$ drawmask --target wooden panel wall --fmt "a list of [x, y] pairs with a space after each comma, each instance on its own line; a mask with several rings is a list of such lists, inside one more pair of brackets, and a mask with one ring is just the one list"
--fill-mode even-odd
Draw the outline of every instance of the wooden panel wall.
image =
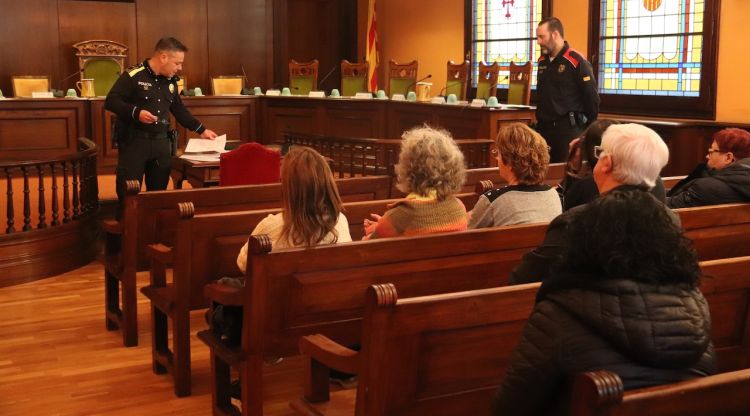
[[79, 69], [78, 59], [75, 55], [74, 44], [84, 40], [98, 39], [116, 41], [128, 46], [128, 57], [126, 61], [126, 67], [135, 64], [141, 59], [136, 40], [136, 27], [135, 4], [131, 3], [80, 1], [59, 1], [59, 41], [58, 50], [61, 70], [60, 77], [53, 79], [52, 88], [63, 89], [73, 88], [79, 77], [75, 75], [66, 80], [64, 78], [76, 73]]

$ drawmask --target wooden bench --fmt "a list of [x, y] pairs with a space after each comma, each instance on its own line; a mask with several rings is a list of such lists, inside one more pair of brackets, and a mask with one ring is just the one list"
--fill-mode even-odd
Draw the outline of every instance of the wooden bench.
[[[146, 246], [153, 243], [173, 244], [177, 214], [175, 207], [178, 203], [191, 201], [196, 212], [216, 212], [234, 210], [248, 210], [281, 207], [281, 184], [239, 186], [172, 191], [140, 192], [139, 181], [127, 181], [122, 220], [102, 221], [102, 227], [105, 233], [105, 250], [103, 262], [105, 267], [105, 317], [107, 330], [122, 329], [124, 346], [135, 346], [138, 342], [136, 294], [136, 272], [147, 269]], [[336, 182], [343, 201], [355, 201], [388, 199], [391, 187], [391, 178], [387, 176], [375, 176], [364, 178], [340, 179]]]
[[683, 208], [674, 210], [679, 216], [686, 236], [692, 240], [700, 260], [707, 260], [750, 255], [750, 203], [740, 203], [688, 208]]
[[[149, 285], [140, 290], [151, 302], [152, 318], [152, 359], [154, 373], [170, 372], [174, 379], [176, 396], [190, 395], [191, 389], [190, 351], [189, 334], [190, 330], [189, 311], [208, 307], [208, 303], [203, 294], [203, 286], [222, 277], [241, 276], [236, 264], [236, 258], [242, 245], [248, 240], [248, 236], [257, 223], [268, 215], [279, 211], [279, 209], [198, 214], [190, 202], [178, 204], [180, 216], [176, 220], [176, 235], [173, 247], [157, 244], [149, 246], [149, 255], [151, 259], [151, 279]], [[372, 213], [382, 214], [387, 210], [387, 206], [397, 200], [378, 200], [372, 201], [345, 203], [344, 208], [348, 219], [352, 238], [358, 241], [364, 234], [364, 220]], [[459, 194], [460, 199], [469, 207], [474, 205], [476, 194]], [[167, 318], [172, 318], [173, 348], [169, 348]], [[167, 284], [166, 271], [173, 263], [172, 284]], [[318, 266], [335, 260], [317, 258], [315, 262]], [[357, 258], [364, 255], [359, 251]]]
[[625, 391], [621, 380], [617, 374], [607, 371], [600, 371], [583, 373], [577, 377], [572, 391], [571, 414], [578, 416], [636, 416], [649, 415], [672, 416], [745, 416], [750, 414], [750, 401], [747, 396], [750, 389], [750, 369], [745, 369], [676, 383], [633, 390]]
[[[502, 380], [503, 373], [533, 306], [538, 283], [509, 287], [397, 300], [395, 285], [376, 285], [369, 289], [362, 327], [362, 351], [357, 354], [321, 335], [302, 337], [299, 350], [311, 357], [306, 377], [305, 398], [293, 401], [290, 405], [302, 415], [346, 414], [377, 415], [489, 415], [491, 398]], [[704, 276], [701, 286], [711, 309], [712, 321], [712, 339], [716, 350], [720, 372], [750, 368], [750, 257], [705, 261], [701, 265]], [[359, 374], [358, 389], [329, 393], [328, 367]], [[663, 414], [650, 408], [642, 414]]]

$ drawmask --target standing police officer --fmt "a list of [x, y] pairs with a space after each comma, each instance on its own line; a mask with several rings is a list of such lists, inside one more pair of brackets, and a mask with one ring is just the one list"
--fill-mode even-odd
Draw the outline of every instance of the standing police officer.
[[179, 78], [176, 74], [181, 71], [187, 47], [176, 39], [169, 37], [158, 40], [153, 55], [138, 65], [130, 68], [120, 76], [106, 97], [105, 108], [118, 116], [113, 139], [118, 141], [118, 160], [116, 176], [116, 186], [118, 197], [121, 203], [124, 196], [125, 181], [134, 179], [141, 182], [145, 172], [146, 189], [150, 191], [166, 189], [170, 175], [173, 146], [176, 146], [176, 131], [170, 131], [169, 112], [173, 114], [177, 121], [183, 126], [198, 133], [203, 139], [214, 139], [217, 134], [202, 125], [185, 107], [178, 94], [177, 82]]
[[541, 48], [542, 54], [538, 61], [537, 84], [537, 93], [538, 101], [536, 113], [537, 121], [537, 131], [544, 137], [551, 149], [549, 162], [563, 162], [567, 157], [569, 143], [583, 132], [588, 125], [598, 117], [599, 98], [591, 64], [580, 54], [572, 49], [564, 39], [563, 25], [557, 17], [547, 17], [540, 22], [537, 29], [537, 42]]

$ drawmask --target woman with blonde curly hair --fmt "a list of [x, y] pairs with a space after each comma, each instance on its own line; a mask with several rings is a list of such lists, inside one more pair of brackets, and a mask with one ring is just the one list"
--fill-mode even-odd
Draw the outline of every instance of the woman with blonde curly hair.
[[365, 220], [365, 239], [466, 230], [467, 226], [467, 217], [465, 205], [453, 195], [460, 190], [465, 180], [465, 166], [463, 154], [447, 131], [424, 126], [408, 130], [403, 134], [399, 161], [395, 168], [398, 189], [408, 194], [405, 198], [391, 205], [388, 210], [382, 217], [372, 214], [375, 221]]
[[561, 201], [555, 189], [543, 183], [549, 164], [549, 151], [545, 140], [537, 133], [523, 123], [512, 123], [502, 128], [495, 139], [496, 148], [492, 150], [496, 155], [500, 175], [506, 180], [507, 186], [489, 191], [480, 196], [470, 216], [469, 228], [477, 228], [550, 221], [562, 212]]

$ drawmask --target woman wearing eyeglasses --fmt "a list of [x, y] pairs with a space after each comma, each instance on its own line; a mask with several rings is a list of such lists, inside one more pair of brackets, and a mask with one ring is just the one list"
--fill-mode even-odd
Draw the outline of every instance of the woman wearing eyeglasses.
[[736, 128], [726, 128], [714, 134], [706, 158], [706, 162], [698, 165], [688, 176], [673, 187], [668, 194], [667, 205], [672, 208], [690, 207], [750, 201], [750, 133], [742, 129]]
[[550, 157], [548, 147], [544, 138], [524, 124], [514, 123], [501, 129], [496, 137], [494, 150], [500, 175], [507, 183], [505, 187], [488, 191], [481, 195], [471, 213], [469, 228], [479, 228], [550, 221], [562, 212], [561, 202], [556, 190], [543, 182], [548, 169]]

